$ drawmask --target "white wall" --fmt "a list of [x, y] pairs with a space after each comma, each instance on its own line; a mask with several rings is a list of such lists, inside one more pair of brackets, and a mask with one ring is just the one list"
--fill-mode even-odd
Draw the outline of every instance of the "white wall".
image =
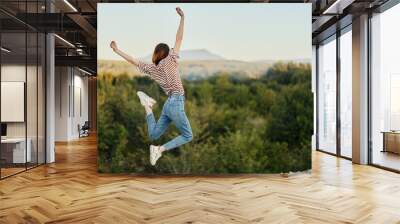
[[55, 107], [55, 124], [56, 128], [55, 137], [55, 141], [68, 141], [79, 138], [78, 125], [83, 125], [88, 119], [88, 78], [81, 72], [75, 68], [67, 67], [56, 67], [56, 76]]
[[73, 91], [74, 96], [72, 96], [74, 100], [74, 106], [72, 109], [72, 117], [73, 119], [71, 120], [72, 124], [71, 135], [75, 137], [79, 137], [78, 128], [77, 129], [78, 124], [83, 125], [85, 121], [88, 121], [88, 78], [85, 76], [81, 76], [82, 73], [79, 73], [79, 75], [76, 75], [76, 71], [75, 69], [74, 81], [73, 86], [74, 84], [74, 93]]
[[56, 67], [55, 70], [55, 141], [67, 141], [68, 139], [69, 126], [68, 123], [69, 111], [69, 106], [68, 102], [69, 98], [68, 94], [69, 90], [70, 81], [69, 70], [67, 67]]

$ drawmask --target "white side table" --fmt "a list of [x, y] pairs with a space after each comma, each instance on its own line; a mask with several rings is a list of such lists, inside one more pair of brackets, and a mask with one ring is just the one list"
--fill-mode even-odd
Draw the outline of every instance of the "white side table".
[[[13, 163], [20, 163], [31, 162], [31, 155], [32, 157], [31, 150], [32, 140], [29, 138], [26, 139], [27, 140], [25, 143], [25, 139], [26, 138], [7, 138], [1, 140], [1, 144], [9, 144], [14, 145], [13, 150]], [[27, 146], [26, 148], [27, 150], [25, 152], [25, 145], [27, 142]]]

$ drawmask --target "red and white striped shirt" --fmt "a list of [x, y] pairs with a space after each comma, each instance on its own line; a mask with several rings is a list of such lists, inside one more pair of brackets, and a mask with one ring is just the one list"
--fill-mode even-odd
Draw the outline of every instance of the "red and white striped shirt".
[[157, 82], [166, 94], [170, 96], [170, 95], [175, 94], [184, 95], [184, 90], [181, 79], [179, 74], [178, 63], [179, 55], [171, 49], [169, 55], [165, 58], [160, 61], [158, 65], [151, 63], [145, 63], [140, 61], [138, 64], [138, 68], [140, 72], [148, 74], [151, 78]]

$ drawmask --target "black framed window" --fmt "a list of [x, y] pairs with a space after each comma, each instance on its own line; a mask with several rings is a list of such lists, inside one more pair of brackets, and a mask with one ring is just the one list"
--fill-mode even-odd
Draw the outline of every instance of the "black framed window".
[[0, 111], [1, 129], [2, 137], [0, 147], [0, 179], [5, 178], [45, 163], [45, 66], [46, 54], [45, 47], [46, 43], [45, 34], [41, 32], [25, 22], [29, 13], [45, 13], [45, 1], [0, 1], [0, 41], [1, 51], [0, 62], [1, 100]]
[[319, 43], [317, 49], [316, 69], [317, 73], [317, 91], [316, 95], [317, 101], [316, 111], [317, 117], [317, 150], [348, 159], [351, 159], [352, 155], [352, 78], [352, 28], [351, 24], [338, 31], [333, 35]]
[[370, 20], [370, 62], [371, 66], [370, 71], [369, 88], [369, 105], [370, 103], [369, 119], [370, 123], [369, 128], [370, 146], [369, 155], [371, 164], [392, 170], [400, 171], [400, 103], [399, 99], [400, 95], [400, 64], [398, 61], [398, 53], [400, 50], [400, 42], [399, 44], [400, 34], [397, 29], [400, 18], [400, 4], [393, 5], [389, 1], [390, 7], [387, 8], [383, 5], [384, 10], [379, 11], [379, 13], [373, 14]]

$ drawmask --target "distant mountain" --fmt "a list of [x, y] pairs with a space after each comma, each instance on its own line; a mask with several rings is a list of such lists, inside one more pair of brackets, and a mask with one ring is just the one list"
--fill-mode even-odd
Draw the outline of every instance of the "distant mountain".
[[180, 56], [180, 58], [183, 62], [183, 60], [188, 61], [195, 61], [200, 60], [204, 61], [205, 60], [209, 61], [214, 60], [225, 60], [224, 58], [216, 54], [212, 53], [205, 49], [197, 49], [195, 50], [185, 50], [181, 51]]
[[[180, 53], [180, 60], [183, 61], [201, 61], [208, 60], [206, 61], [217, 60], [225, 60], [224, 58], [205, 49], [195, 49], [191, 50], [182, 50]], [[142, 59], [146, 61], [151, 61], [152, 56], [151, 55], [149, 55]]]
[[225, 74], [243, 77], [258, 78], [267, 72], [273, 63], [259, 62], [249, 62], [233, 60], [184, 60], [180, 62], [180, 72], [182, 77], [188, 80], [197, 80], [207, 78], [211, 76], [221, 74]]

